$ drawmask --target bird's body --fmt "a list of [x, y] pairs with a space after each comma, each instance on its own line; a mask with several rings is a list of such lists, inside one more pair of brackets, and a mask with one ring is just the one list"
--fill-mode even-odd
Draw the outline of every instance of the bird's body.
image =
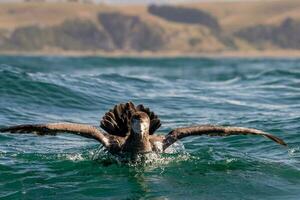
[[286, 143], [281, 139], [268, 133], [255, 129], [239, 127], [228, 127], [213, 125], [201, 125], [189, 127], [177, 128], [173, 130], [166, 135], [157, 135], [153, 133], [161, 126], [158, 116], [142, 105], [135, 106], [133, 103], [129, 102], [125, 104], [119, 104], [105, 114], [101, 121], [101, 128], [107, 132], [104, 132], [93, 126], [83, 124], [71, 123], [57, 123], [29, 125], [21, 125], [4, 128], [0, 128], [0, 132], [23, 133], [35, 133], [39, 135], [54, 135], [61, 132], [66, 132], [76, 134], [85, 137], [94, 139], [98, 141], [111, 153], [117, 155], [124, 154], [128, 154], [134, 157], [138, 154], [152, 152], [162, 153], [171, 145], [178, 140], [188, 136], [198, 136], [202, 135], [215, 136], [244, 135], [260, 135], [268, 138], [282, 145], [286, 145]]

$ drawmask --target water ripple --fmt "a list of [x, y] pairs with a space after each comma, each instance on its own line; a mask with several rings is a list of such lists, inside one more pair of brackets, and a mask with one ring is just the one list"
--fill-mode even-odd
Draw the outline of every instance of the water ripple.
[[0, 126], [22, 123], [65, 121], [89, 123], [97, 126], [102, 115], [116, 103], [131, 101], [147, 105], [157, 113], [163, 122], [159, 134], [164, 134], [176, 127], [198, 124], [214, 123], [219, 124], [244, 126], [261, 129], [283, 138], [288, 144], [289, 148], [282, 148], [270, 141], [260, 137], [237, 136], [221, 138], [203, 137], [191, 137], [182, 141], [180, 150], [161, 155], [151, 155], [139, 165], [133, 164], [124, 165], [100, 151], [98, 143], [87, 139], [69, 135], [38, 137], [31, 135], [11, 135], [5, 134], [0, 136], [0, 198], [13, 199], [125, 199], [183, 199], [188, 197], [192, 199], [278, 199], [298, 199], [300, 183], [299, 126], [300, 114], [300, 63], [298, 59], [233, 59], [169, 58], [152, 59], [84, 57], [80, 58], [56, 57], [2, 57], [0, 59]]

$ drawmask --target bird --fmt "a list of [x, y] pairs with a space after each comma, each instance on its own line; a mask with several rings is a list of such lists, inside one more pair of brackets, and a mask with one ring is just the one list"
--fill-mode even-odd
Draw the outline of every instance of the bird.
[[114, 155], [128, 154], [131, 158], [135, 158], [138, 154], [142, 154], [151, 152], [160, 153], [164, 153], [168, 147], [169, 147], [177, 141], [190, 136], [200, 136], [204, 135], [211, 136], [251, 135], [258, 135], [266, 137], [283, 146], [287, 146], [287, 144], [281, 139], [269, 133], [257, 129], [231, 126], [209, 125], [198, 125], [175, 128], [165, 135], [161, 135], [155, 134], [156, 130], [161, 126], [161, 122], [158, 116], [147, 107], [142, 104], [136, 106], [131, 102], [121, 103], [116, 105], [104, 115], [100, 122], [100, 126], [102, 130], [97, 127], [86, 124], [64, 122], [40, 124], [25, 124], [0, 128], [1, 133], [7, 132], [12, 133], [34, 133], [41, 136], [48, 135], [55, 135], [59, 133], [69, 133], [96, 140], [102, 144], [108, 152]]

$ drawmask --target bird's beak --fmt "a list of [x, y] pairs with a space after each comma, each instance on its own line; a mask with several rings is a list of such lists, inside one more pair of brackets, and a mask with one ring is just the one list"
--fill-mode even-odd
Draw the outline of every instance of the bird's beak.
[[149, 128], [148, 124], [145, 122], [138, 120], [134, 120], [132, 126], [132, 128], [134, 132], [135, 133], [139, 135], [143, 136], [145, 135]]

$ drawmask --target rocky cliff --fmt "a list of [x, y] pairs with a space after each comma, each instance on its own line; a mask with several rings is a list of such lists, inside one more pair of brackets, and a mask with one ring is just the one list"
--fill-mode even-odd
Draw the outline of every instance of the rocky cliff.
[[279, 48], [290, 49], [300, 49], [300, 21], [297, 21], [291, 18], [287, 18], [279, 25], [258, 25], [245, 28], [237, 32], [235, 35], [247, 41], [251, 44], [257, 48], [269, 48], [264, 44], [273, 44]]

